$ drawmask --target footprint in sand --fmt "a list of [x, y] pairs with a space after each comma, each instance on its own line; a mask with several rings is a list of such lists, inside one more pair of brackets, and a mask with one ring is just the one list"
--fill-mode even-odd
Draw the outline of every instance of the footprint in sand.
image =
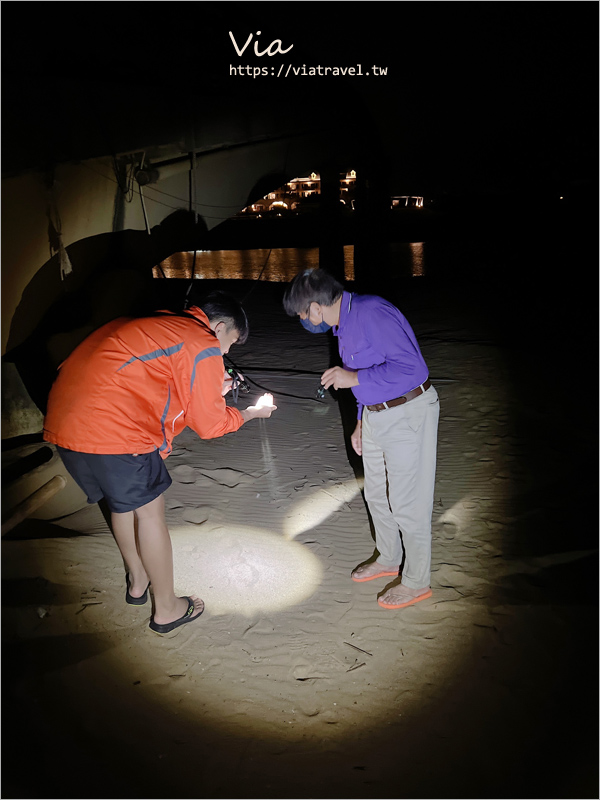
[[207, 521], [210, 515], [210, 507], [202, 507], [191, 508], [187, 508], [181, 515], [184, 520], [191, 523], [199, 525]]
[[184, 506], [183, 502], [179, 501], [180, 500], [165, 498], [165, 508], [168, 510], [172, 510], [185, 507]]
[[222, 486], [226, 486], [232, 488], [242, 483], [249, 483], [255, 481], [256, 477], [235, 469], [229, 468], [220, 468], [213, 470], [202, 470], [202, 474]]
[[259, 581], [259, 574], [257, 569], [252, 565], [248, 563], [237, 563], [232, 568], [229, 577], [233, 584], [245, 587], [253, 587], [257, 585]]
[[170, 470], [170, 474], [173, 479], [174, 480], [180, 483], [194, 483], [196, 480], [197, 474], [195, 469], [187, 465], [180, 465]]

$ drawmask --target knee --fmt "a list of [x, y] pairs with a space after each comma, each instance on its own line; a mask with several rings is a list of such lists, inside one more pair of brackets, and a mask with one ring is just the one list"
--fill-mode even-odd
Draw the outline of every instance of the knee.
[[160, 517], [164, 517], [164, 499], [162, 494], [158, 497], [146, 504], [138, 508], [134, 512], [137, 518], [141, 520], [150, 519], [154, 519]]
[[389, 509], [389, 501], [386, 492], [376, 491], [366, 491], [365, 489], [364, 496], [365, 501], [369, 507], [373, 507]]

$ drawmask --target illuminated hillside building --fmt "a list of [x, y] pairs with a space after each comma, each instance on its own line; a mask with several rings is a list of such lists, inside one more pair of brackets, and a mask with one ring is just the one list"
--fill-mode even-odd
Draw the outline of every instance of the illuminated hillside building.
[[[239, 214], [246, 215], [280, 214], [290, 212], [300, 213], [305, 210], [310, 210], [318, 206], [321, 190], [321, 179], [319, 173], [313, 172], [308, 176], [295, 178], [244, 209]], [[345, 173], [341, 173], [339, 182], [340, 186], [339, 191], [340, 202], [352, 211], [354, 204], [356, 173], [353, 169]]]
[[[320, 174], [312, 171], [308, 177], [297, 177], [243, 209], [237, 216], [252, 216], [256, 217], [308, 212], [318, 208], [321, 191], [321, 181]], [[340, 203], [349, 211], [355, 210], [356, 170], [351, 170], [340, 174], [339, 183], [339, 195]], [[423, 196], [395, 196], [389, 199], [391, 209], [406, 208], [423, 208]]]

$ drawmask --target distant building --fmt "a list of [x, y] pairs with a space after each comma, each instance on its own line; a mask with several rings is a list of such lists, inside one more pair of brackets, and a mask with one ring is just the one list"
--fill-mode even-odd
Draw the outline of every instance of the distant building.
[[[301, 213], [315, 208], [318, 204], [321, 191], [321, 183], [320, 174], [315, 171], [304, 177], [296, 177], [239, 212], [238, 216], [244, 216], [281, 215], [291, 213]], [[356, 182], [356, 170], [351, 170], [345, 173], [340, 173], [339, 182], [339, 200], [350, 210], [354, 210], [355, 206]], [[390, 197], [391, 209], [412, 208], [424, 208], [424, 196], [403, 195]]]
[[423, 196], [395, 196], [391, 198], [391, 205], [392, 209], [408, 207], [423, 208]]
[[[265, 214], [283, 214], [289, 212], [300, 212], [315, 206], [321, 193], [320, 173], [312, 172], [309, 176], [295, 178], [244, 209], [239, 213], [243, 215], [258, 216]], [[340, 202], [352, 209], [354, 205], [356, 174], [355, 170], [351, 170], [345, 173], [340, 173]]]

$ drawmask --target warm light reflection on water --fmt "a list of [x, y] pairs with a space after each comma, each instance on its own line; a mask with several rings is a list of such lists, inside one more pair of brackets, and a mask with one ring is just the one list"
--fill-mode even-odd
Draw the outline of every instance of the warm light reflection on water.
[[[290, 282], [301, 269], [315, 268], [319, 266], [319, 248], [287, 248], [205, 251], [197, 251], [194, 264], [194, 252], [175, 253], [154, 269], [154, 277], [162, 277], [161, 268], [165, 278], [191, 278], [193, 269], [194, 277], [200, 279], [237, 279], [256, 280], [260, 275], [262, 280], [273, 282]], [[345, 280], [354, 281], [354, 246], [344, 246], [344, 262]]]
[[[315, 268], [319, 266], [319, 247], [307, 248], [277, 248], [201, 251], [194, 252], [178, 252], [166, 259], [153, 271], [154, 277], [178, 278], [191, 279], [193, 270], [194, 278], [205, 279], [260, 280], [268, 282], [290, 282], [301, 269]], [[431, 245], [423, 242], [403, 242], [389, 244], [389, 265], [392, 275], [399, 277], [420, 277], [431, 274], [431, 268], [441, 260], [437, 252], [431, 252]], [[354, 261], [354, 246], [348, 245], [343, 247], [345, 280], [351, 281], [355, 280]]]
[[423, 243], [421, 242], [409, 243], [412, 261], [412, 277], [419, 277], [425, 274], [424, 262]]
[[390, 257], [391, 263], [399, 275], [414, 277], [421, 277], [425, 275], [427, 271], [426, 266], [427, 259], [425, 250], [426, 246], [424, 242], [400, 242], [390, 244]]

